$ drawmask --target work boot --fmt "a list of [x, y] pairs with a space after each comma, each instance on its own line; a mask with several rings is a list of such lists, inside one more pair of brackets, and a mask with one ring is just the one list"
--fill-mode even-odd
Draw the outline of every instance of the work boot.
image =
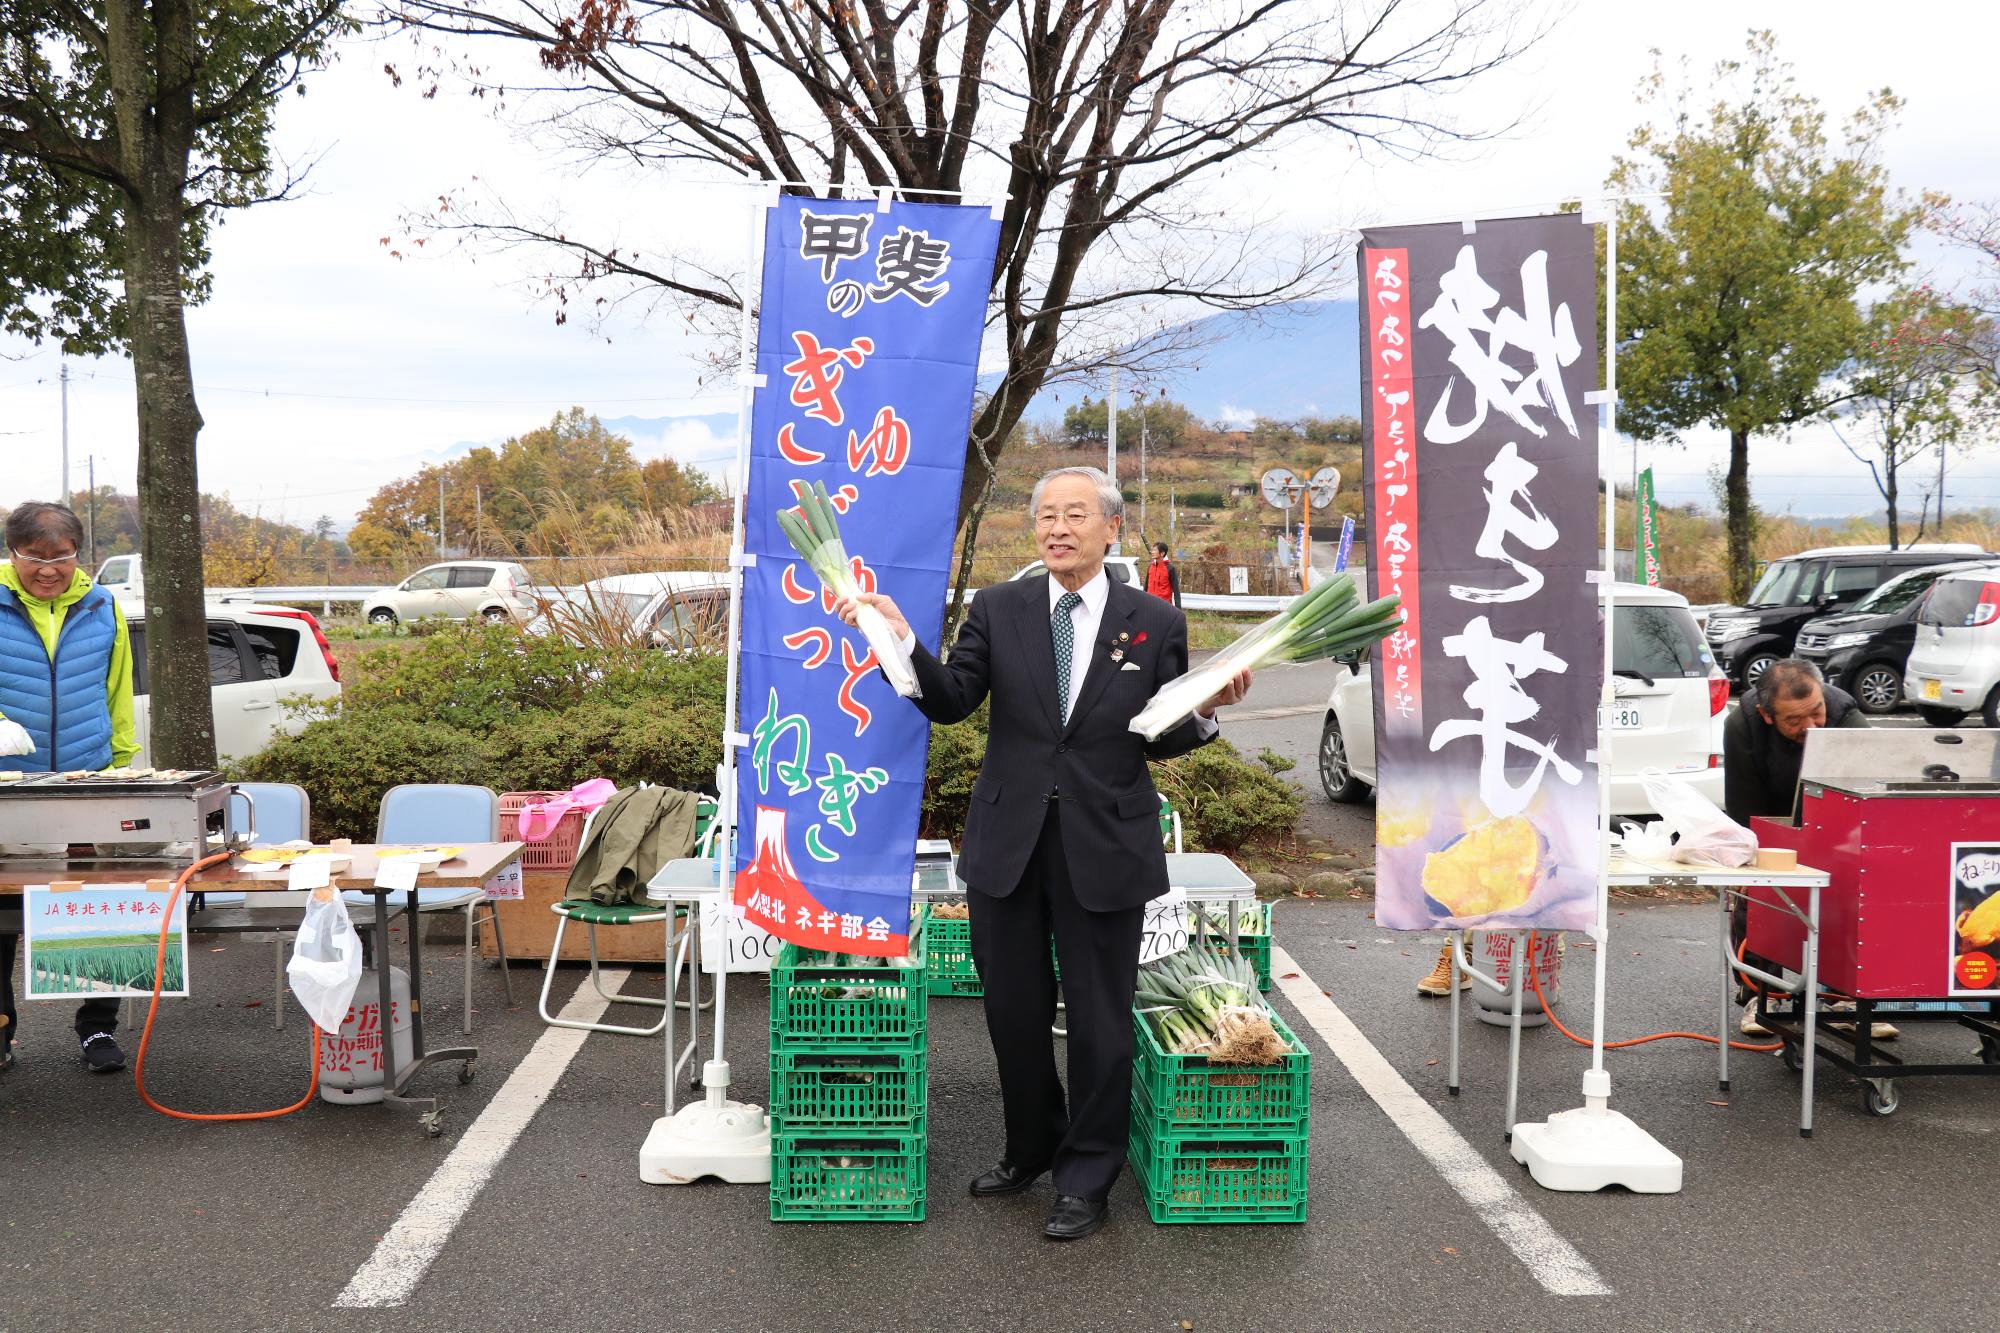
[[[1444, 997], [1451, 994], [1452, 960], [1452, 947], [1449, 941], [1442, 947], [1434, 970], [1416, 984], [1419, 994]], [[1459, 978], [1460, 989], [1468, 987], [1472, 984], [1470, 975], [1461, 972]]]
[[1739, 1026], [1739, 1033], [1748, 1036], [1770, 1036], [1774, 1033], [1757, 1019], [1757, 1002], [1753, 1001], [1745, 1007]]

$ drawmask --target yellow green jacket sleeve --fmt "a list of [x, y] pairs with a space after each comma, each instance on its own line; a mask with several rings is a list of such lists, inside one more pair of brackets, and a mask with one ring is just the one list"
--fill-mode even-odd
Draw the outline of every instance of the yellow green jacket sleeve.
[[133, 680], [133, 667], [128, 624], [123, 614], [114, 614], [114, 640], [111, 651], [107, 683], [107, 699], [112, 731], [111, 742], [113, 767], [128, 766], [140, 749], [136, 734]]

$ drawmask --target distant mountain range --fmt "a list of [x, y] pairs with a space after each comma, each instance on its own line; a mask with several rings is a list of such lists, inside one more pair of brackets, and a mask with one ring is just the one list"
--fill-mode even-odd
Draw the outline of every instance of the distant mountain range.
[[[1129, 403], [1133, 395], [1164, 393], [1206, 422], [1244, 426], [1256, 418], [1359, 416], [1359, 326], [1353, 300], [1299, 302], [1252, 314], [1225, 311], [1189, 324], [1191, 350], [1152, 380], [1121, 380], [1120, 401]], [[1752, 492], [1761, 508], [1810, 520], [1879, 515], [1882, 505], [1865, 471], [1828, 432], [1807, 427], [1789, 441], [1759, 441], [1753, 448]], [[720, 474], [734, 453], [735, 414], [713, 413], [699, 416], [606, 418], [603, 424], [631, 439], [640, 458], [669, 456]], [[1662, 502], [1716, 508], [1710, 473], [1718, 469], [1727, 448], [1715, 432], [1692, 432], [1687, 444], [1655, 443], [1639, 446], [1641, 464], [1656, 467]], [[1973, 454], [1953, 457], [1950, 475], [1954, 512], [2000, 488], [2000, 459]], [[1028, 420], [1049, 424], [1083, 396], [1102, 397], [1107, 385], [1097, 382], [1059, 384], [1039, 395], [1029, 409]], [[1905, 505], [1913, 512], [1927, 468], [1921, 462], [1911, 471]], [[477, 444], [464, 441], [426, 458], [433, 461], [459, 456]]]

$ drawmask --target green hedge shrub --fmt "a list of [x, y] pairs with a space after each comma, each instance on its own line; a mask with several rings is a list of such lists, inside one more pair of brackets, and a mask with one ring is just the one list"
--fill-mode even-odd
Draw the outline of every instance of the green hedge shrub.
[[[231, 769], [239, 780], [298, 783], [312, 796], [314, 838], [371, 839], [382, 792], [399, 783], [478, 783], [500, 790], [562, 790], [597, 775], [627, 786], [641, 780], [712, 792], [720, 751], [726, 664], [718, 657], [678, 657], [656, 652], [610, 653], [576, 647], [563, 640], [524, 636], [510, 626], [441, 628], [407, 652], [371, 652], [358, 660], [339, 711], [317, 715], [298, 737], [283, 738]], [[1154, 767], [1156, 783], [1181, 813], [1188, 848], [1232, 852], [1249, 842], [1291, 832], [1300, 809], [1298, 791], [1220, 740], [1184, 758]], [[933, 728], [921, 818], [923, 835], [960, 841], [972, 788], [986, 750], [988, 715], [985, 707], [963, 724]]]

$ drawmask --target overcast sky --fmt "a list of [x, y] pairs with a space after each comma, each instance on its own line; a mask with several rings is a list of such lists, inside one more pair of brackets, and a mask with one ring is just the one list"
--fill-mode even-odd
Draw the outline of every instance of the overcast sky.
[[[529, 266], [519, 257], [411, 250], [395, 260], [381, 238], [405, 238], [404, 218], [450, 188], [491, 188], [535, 215], [555, 201], [598, 234], [646, 248], [697, 244], [719, 257], [741, 254], [740, 191], [576, 172], [523, 143], [482, 104], [445, 90], [433, 101], [389, 85], [383, 62], [410, 63], [407, 44], [356, 43], [278, 112], [279, 147], [291, 159], [318, 158], [302, 198], [231, 217], [215, 236], [215, 297], [190, 315], [195, 374], [205, 422], [200, 449], [203, 489], [228, 493], [240, 507], [301, 524], [328, 513], [344, 526], [375, 488], [466, 441], [501, 441], [576, 403], [605, 417], [687, 417], [640, 442], [640, 451], [713, 464], [732, 442], [708, 417], [734, 410], [734, 392], [712, 383], [672, 314], [613, 319], [608, 343], [575, 320], [562, 328], [520, 280]], [[1747, 25], [1774, 26], [1802, 87], [1838, 119], [1883, 84], [1910, 100], [1886, 157], [1899, 186], [1941, 189], [1961, 198], [2000, 198], [2000, 166], [1992, 149], [1992, 53], [2000, 47], [2000, 5], [1919, 0], [1887, 23], [1880, 4], [1691, 2], [1654, 6], [1578, 0], [1544, 46], [1451, 100], [1450, 114], [1471, 126], [1528, 117], [1517, 134], [1442, 161], [1361, 160], [1343, 149], [1316, 157], [1311, 172], [1281, 161], [1239, 178], [1239, 186], [1301, 227], [1535, 211], [1597, 190], [1639, 111], [1633, 97], [1657, 46], [1706, 66], [1741, 51]], [[56, 353], [0, 340], [0, 399], [0, 504], [53, 494], [59, 485], [60, 425]], [[133, 488], [136, 444], [130, 365], [113, 359], [70, 362], [69, 423], [72, 486], [83, 487], [85, 455], [95, 455], [99, 482]], [[1824, 436], [1759, 446], [1752, 460], [1761, 504], [1808, 514], [1861, 511], [1872, 493], [1862, 469]], [[1705, 498], [1717, 447], [1699, 438], [1686, 449], [1647, 448], [1668, 499]], [[1954, 464], [1954, 495], [1991, 490], [2000, 462]], [[1959, 258], [1931, 246], [1920, 257], [1947, 282], [1964, 276]]]

